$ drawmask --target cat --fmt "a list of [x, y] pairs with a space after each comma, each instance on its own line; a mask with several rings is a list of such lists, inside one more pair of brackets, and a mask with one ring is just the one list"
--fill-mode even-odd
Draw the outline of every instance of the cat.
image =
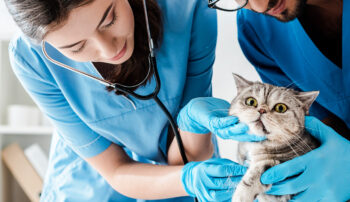
[[237, 95], [231, 103], [228, 115], [237, 116], [241, 122], [246, 123], [249, 127], [249, 133], [258, 135], [265, 136], [266, 140], [259, 142], [240, 142], [238, 148], [238, 160], [240, 164], [250, 166], [237, 187], [231, 202], [253, 202], [256, 198], [260, 202], [285, 202], [291, 199], [291, 195], [281, 196], [275, 196], [264, 194], [272, 186], [261, 184], [260, 179], [261, 175], [269, 168], [304, 154], [309, 151], [318, 147], [319, 143], [304, 129], [304, 116], [307, 115], [310, 107], [317, 97], [319, 93], [318, 91], [300, 92], [290, 89], [271, 85], [259, 82], [252, 82], [245, 79], [238, 75], [233, 74], [237, 89]]

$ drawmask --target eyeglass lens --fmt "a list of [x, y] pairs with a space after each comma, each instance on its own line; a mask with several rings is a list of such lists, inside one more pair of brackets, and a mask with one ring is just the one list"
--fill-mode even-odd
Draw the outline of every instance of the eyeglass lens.
[[213, 0], [215, 1], [211, 1], [209, 2], [215, 3], [215, 7], [219, 9], [228, 10], [233, 10], [231, 11], [237, 10], [245, 6], [248, 0], [216, 0], [218, 1]]

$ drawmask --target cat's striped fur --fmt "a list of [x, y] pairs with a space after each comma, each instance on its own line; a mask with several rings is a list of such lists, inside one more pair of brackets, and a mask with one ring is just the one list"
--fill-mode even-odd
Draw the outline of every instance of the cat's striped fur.
[[230, 115], [237, 116], [241, 122], [247, 123], [250, 129], [250, 133], [265, 136], [267, 139], [261, 142], [251, 143], [240, 143], [238, 152], [239, 158], [241, 164], [249, 164], [248, 170], [237, 187], [232, 200], [234, 202], [252, 202], [257, 199], [261, 202], [287, 202], [292, 196], [272, 196], [264, 194], [272, 185], [261, 185], [260, 178], [264, 171], [273, 166], [301, 155], [317, 147], [317, 141], [313, 139], [311, 135], [308, 134], [304, 128], [304, 116], [307, 114], [310, 107], [318, 95], [318, 91], [304, 92], [300, 92], [290, 89], [257, 82], [251, 82], [246, 80], [238, 75], [234, 75], [237, 89], [237, 95], [232, 102], [229, 112]]

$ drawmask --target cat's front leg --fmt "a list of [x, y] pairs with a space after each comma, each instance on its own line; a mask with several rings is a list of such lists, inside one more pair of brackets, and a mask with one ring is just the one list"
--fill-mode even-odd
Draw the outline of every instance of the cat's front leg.
[[273, 160], [266, 160], [255, 163], [253, 163], [248, 169], [246, 173], [243, 177], [241, 181], [238, 185], [232, 199], [232, 202], [253, 202], [259, 194], [263, 193], [267, 190], [269, 189], [270, 185], [265, 185], [261, 184], [260, 179], [260, 178], [262, 174], [266, 169], [275, 165], [275, 161]]
[[278, 196], [263, 194], [259, 194], [257, 198], [259, 202], [288, 202], [291, 198], [291, 196], [289, 195], [282, 196]]
[[239, 142], [237, 145], [237, 162], [242, 165], [247, 165], [247, 161], [246, 163], [248, 153], [247, 149], [247, 145], [249, 145], [245, 142]]

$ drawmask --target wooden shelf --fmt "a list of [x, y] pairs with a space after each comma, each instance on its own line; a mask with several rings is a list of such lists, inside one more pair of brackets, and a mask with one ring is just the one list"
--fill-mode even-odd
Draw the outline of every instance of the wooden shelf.
[[54, 131], [52, 127], [46, 126], [25, 127], [17, 127], [2, 125], [0, 125], [0, 135], [51, 135], [53, 132]]

